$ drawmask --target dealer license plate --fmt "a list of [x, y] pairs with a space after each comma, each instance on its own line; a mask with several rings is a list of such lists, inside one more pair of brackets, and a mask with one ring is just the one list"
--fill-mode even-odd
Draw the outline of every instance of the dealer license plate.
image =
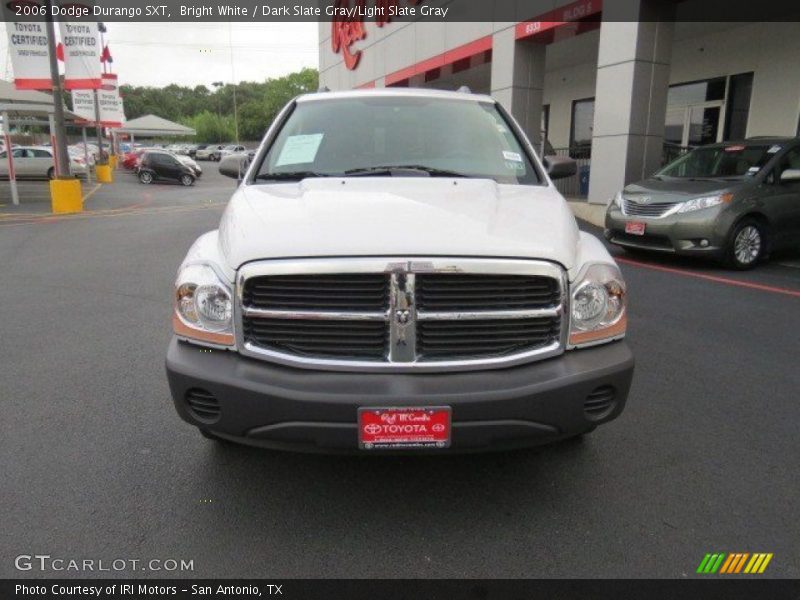
[[635, 222], [626, 222], [625, 227], [625, 233], [633, 235], [643, 236], [645, 234], [646, 224], [642, 222]]
[[450, 446], [451, 426], [451, 407], [443, 407], [405, 408], [393, 407], [391, 408], [360, 408], [358, 414], [359, 436], [359, 447], [364, 450], [383, 449], [446, 448]]

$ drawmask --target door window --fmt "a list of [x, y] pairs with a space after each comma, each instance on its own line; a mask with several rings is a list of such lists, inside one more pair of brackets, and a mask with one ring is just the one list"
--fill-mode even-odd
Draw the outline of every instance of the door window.
[[[783, 172], [790, 169], [796, 170], [800, 170], [800, 146], [789, 151], [780, 161], [776, 170], [777, 181], [780, 181], [780, 177]], [[800, 182], [793, 181], [791, 182], [784, 182], [783, 185], [798, 185]]]
[[39, 149], [34, 149], [32, 151], [35, 158], [48, 158], [48, 159], [52, 158], [52, 156], [48, 151]]

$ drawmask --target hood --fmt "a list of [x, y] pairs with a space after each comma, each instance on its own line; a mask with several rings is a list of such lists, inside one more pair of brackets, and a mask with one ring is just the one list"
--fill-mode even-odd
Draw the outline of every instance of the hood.
[[643, 181], [626, 186], [623, 191], [626, 196], [633, 197], [650, 197], [652, 202], [678, 202], [701, 196], [712, 195], [726, 191], [734, 191], [734, 189], [748, 184], [748, 180], [739, 180], [735, 181], [716, 179], [696, 179], [692, 180], [679, 178], [661, 179], [650, 178]]
[[439, 256], [537, 258], [557, 262], [569, 269], [574, 264], [578, 238], [578, 229], [569, 207], [553, 187], [502, 185], [487, 179], [405, 178], [321, 178], [289, 183], [239, 186], [220, 222], [220, 246], [230, 268], [237, 269], [245, 263], [259, 259], [346, 256]]

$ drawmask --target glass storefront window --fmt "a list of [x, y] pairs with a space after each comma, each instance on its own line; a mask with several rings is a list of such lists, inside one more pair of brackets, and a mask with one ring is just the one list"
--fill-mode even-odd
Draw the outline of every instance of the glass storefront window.
[[593, 98], [579, 100], [573, 101], [570, 140], [570, 155], [574, 158], [589, 158], [590, 156], [594, 119], [595, 99]]

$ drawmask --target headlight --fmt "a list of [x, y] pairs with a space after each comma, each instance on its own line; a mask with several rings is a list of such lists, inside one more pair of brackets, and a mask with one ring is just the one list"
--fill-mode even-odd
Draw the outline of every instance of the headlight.
[[622, 191], [619, 191], [612, 200], [612, 203], [621, 209], [623, 204], [623, 195]]
[[730, 192], [725, 194], [696, 198], [682, 203], [676, 212], [680, 214], [712, 207], [723, 203], [727, 203], [731, 201], [734, 196]]
[[206, 265], [197, 264], [184, 267], [179, 273], [175, 285], [173, 328], [176, 334], [185, 338], [213, 343], [219, 345], [233, 345], [234, 341], [232, 326], [232, 295], [227, 285], [221, 280], [212, 267]]
[[624, 336], [627, 324], [626, 309], [626, 290], [625, 283], [617, 267], [609, 264], [596, 264], [589, 266], [571, 287], [571, 311], [569, 344], [574, 347], [610, 341]]

